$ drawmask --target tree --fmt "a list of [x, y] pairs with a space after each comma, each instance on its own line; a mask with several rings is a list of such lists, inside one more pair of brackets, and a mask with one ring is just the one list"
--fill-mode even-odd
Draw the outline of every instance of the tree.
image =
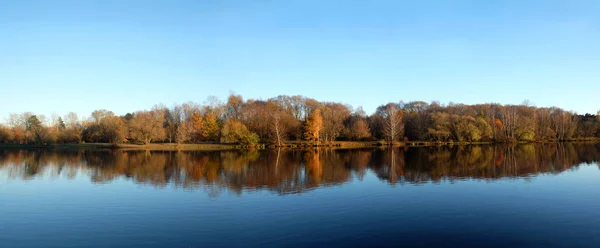
[[571, 139], [574, 133], [576, 126], [572, 113], [567, 112], [561, 109], [554, 108], [551, 114], [552, 127], [556, 135], [556, 139], [561, 140], [566, 140]]
[[284, 139], [285, 130], [285, 126], [283, 124], [279, 115], [275, 115], [271, 118], [273, 119], [272, 123], [273, 127], [273, 135], [277, 144], [279, 147], [282, 146], [282, 142]]
[[378, 112], [382, 117], [384, 121], [383, 129], [383, 133], [388, 143], [392, 144], [398, 140], [402, 135], [404, 128], [402, 117], [402, 111], [399, 109], [398, 104], [390, 103], [384, 106], [381, 106]]
[[64, 131], [66, 129], [66, 125], [63, 120], [62, 117], [58, 117], [57, 123], [58, 129]]
[[164, 107], [164, 115], [165, 121], [163, 125], [166, 131], [166, 135], [169, 143], [173, 142], [176, 139], [178, 128], [181, 123], [181, 119], [180, 108], [176, 107], [171, 108], [171, 109]]
[[150, 111], [140, 111], [136, 112], [133, 118], [129, 123], [130, 134], [133, 139], [146, 145], [152, 141], [161, 140], [166, 137], [166, 133], [163, 127], [164, 117], [159, 111], [152, 110]]
[[7, 127], [3, 125], [0, 125], [0, 143], [9, 143], [13, 142], [13, 132]]
[[71, 112], [64, 116], [65, 129], [60, 133], [59, 140], [63, 143], [77, 143], [81, 142], [83, 133], [83, 126], [79, 119], [77, 113]]
[[227, 118], [232, 119], [238, 120], [241, 118], [242, 112], [242, 108], [244, 104], [244, 102], [242, 96], [238, 95], [236, 95], [232, 92], [231, 92], [226, 105], [226, 112]]
[[179, 145], [185, 143], [191, 139], [193, 131], [193, 124], [188, 120], [184, 120], [179, 126], [177, 129], [176, 141]]
[[598, 110], [596, 115], [597, 121], [596, 119], [597, 125], [597, 132], [596, 136], [599, 137], [600, 137], [600, 110]]
[[[88, 142], [119, 143], [126, 141], [126, 133], [127, 129], [123, 118], [115, 116], [113, 112], [104, 110], [97, 110], [91, 113], [90, 121], [86, 122], [86, 123], [82, 133], [83, 139]], [[70, 139], [76, 139], [76, 137], [63, 137], [63, 141]], [[66, 131], [62, 133], [70, 133]]]
[[231, 119], [224, 123], [223, 127], [221, 131], [221, 142], [226, 143], [237, 143], [246, 145], [251, 146], [258, 144], [259, 140], [258, 135], [254, 133], [249, 131], [246, 126], [237, 120]]
[[97, 123], [101, 121], [103, 119], [110, 116], [114, 116], [114, 113], [105, 109], [99, 109], [101, 110], [96, 110], [92, 112], [91, 117], [92, 121]]
[[336, 103], [324, 103], [323, 105], [321, 114], [323, 118], [323, 126], [321, 132], [321, 136], [325, 142], [332, 142], [341, 135], [344, 128], [344, 121], [350, 116], [351, 112], [348, 106], [342, 104]]
[[345, 120], [345, 124], [344, 135], [345, 138], [351, 140], [361, 140], [368, 139], [371, 135], [371, 131], [368, 124], [363, 115], [357, 114], [356, 113], [351, 116]]
[[420, 101], [413, 101], [404, 105], [403, 108], [404, 112], [403, 117], [405, 125], [405, 136], [412, 140], [425, 140], [427, 137], [427, 130], [428, 114], [429, 106], [426, 102]]
[[321, 110], [319, 109], [315, 109], [308, 117], [305, 123], [305, 131], [304, 135], [306, 140], [314, 142], [319, 143], [320, 133], [321, 130], [323, 125], [323, 120], [321, 114]]
[[204, 129], [204, 119], [202, 115], [198, 112], [196, 112], [192, 114], [191, 119], [187, 121], [188, 126], [189, 130], [188, 135], [191, 135], [187, 139], [197, 143], [203, 140], [207, 139], [208, 136]]
[[124, 121], [120, 117], [116, 116], [109, 116], [104, 118], [100, 121], [100, 125], [102, 130], [102, 134], [108, 143], [120, 143], [126, 141], [126, 127]]
[[202, 130], [203, 130], [204, 138], [209, 141], [218, 141], [220, 133], [219, 134], [220, 129], [217, 117], [211, 112], [208, 112], [205, 117], [204, 120]]
[[448, 141], [452, 134], [451, 129], [449, 114], [445, 113], [436, 112], [431, 115], [431, 119], [432, 123], [430, 127], [427, 130], [431, 138], [437, 141]]
[[38, 119], [36, 115], [32, 115], [27, 118], [26, 125], [26, 131], [29, 131], [33, 133], [34, 137], [34, 142], [39, 143], [41, 143], [44, 132], [45, 131], [42, 125], [42, 122]]

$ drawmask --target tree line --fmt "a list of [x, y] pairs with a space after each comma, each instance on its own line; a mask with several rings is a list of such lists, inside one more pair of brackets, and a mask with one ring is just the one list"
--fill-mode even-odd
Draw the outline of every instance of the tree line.
[[330, 144], [336, 141], [383, 141], [388, 144], [410, 141], [453, 142], [506, 142], [539, 141], [595, 140], [600, 138], [600, 113], [582, 115], [555, 107], [539, 108], [525, 102], [519, 105], [504, 105], [493, 103], [468, 105], [451, 103], [446, 105], [435, 102], [427, 103], [422, 101], [394, 102], [379, 106], [373, 114], [367, 115], [361, 107], [355, 108], [346, 104], [331, 102], [320, 102], [309, 97], [284, 95], [266, 100], [244, 99], [240, 95], [232, 94], [223, 102], [212, 96], [203, 104], [191, 102], [171, 106], [156, 105], [149, 110], [143, 110], [119, 116], [108, 110], [95, 110], [85, 119], [72, 112], [64, 116], [53, 115], [49, 118], [29, 112], [19, 114], [11, 113], [5, 125], [0, 125], [0, 143], [26, 144], [99, 143], [122, 143], [139, 144], [162, 143], [234, 143], [252, 146], [262, 143], [284, 146], [294, 142], [303, 141], [309, 144]]

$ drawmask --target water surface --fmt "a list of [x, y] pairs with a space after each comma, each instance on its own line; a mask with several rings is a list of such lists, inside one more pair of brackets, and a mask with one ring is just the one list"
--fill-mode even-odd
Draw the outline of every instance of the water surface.
[[195, 152], [156, 152], [104, 150], [0, 150], [0, 246], [5, 247], [257, 247], [354, 246], [513, 246], [600, 247], [600, 172], [597, 162], [600, 157], [600, 144], [554, 144], [549, 145], [491, 146], [466, 146], [397, 150], [290, 150]]

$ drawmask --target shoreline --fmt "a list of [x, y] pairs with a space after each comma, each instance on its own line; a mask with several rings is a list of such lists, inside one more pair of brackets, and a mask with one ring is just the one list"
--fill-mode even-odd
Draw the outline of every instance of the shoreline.
[[375, 148], [398, 147], [402, 148], [409, 147], [431, 147], [454, 146], [479, 145], [505, 145], [528, 144], [545, 144], [568, 143], [600, 143], [600, 140], [567, 140], [565, 141], [543, 141], [521, 142], [447, 142], [417, 141], [403, 142], [390, 146], [381, 141], [338, 141], [316, 145], [306, 142], [291, 142], [283, 144], [281, 146], [265, 144], [261, 144], [255, 147], [250, 147], [237, 144], [215, 143], [184, 144], [168, 143], [155, 143], [147, 145], [129, 144], [96, 143], [60, 144], [0, 144], [0, 149], [82, 149], [105, 150], [139, 150], [162, 151], [209, 151], [232, 150], [265, 149], [298, 149], [321, 148], [343, 149], [362, 148]]

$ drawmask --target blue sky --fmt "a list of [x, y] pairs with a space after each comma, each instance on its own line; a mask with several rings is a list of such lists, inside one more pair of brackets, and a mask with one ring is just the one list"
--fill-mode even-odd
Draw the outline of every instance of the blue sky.
[[224, 100], [231, 90], [248, 98], [266, 99], [282, 94], [307, 96], [322, 101], [335, 101], [363, 107], [369, 113], [382, 103], [414, 100], [471, 103], [497, 102], [504, 104], [517, 104], [527, 99], [538, 106], [556, 106], [582, 113], [595, 113], [600, 107], [600, 1], [509, 0], [403, 1], [315, 1], [311, 0], [185, 1], [92, 1], [86, 0], [54, 1], [0, 0], [0, 119], [12, 112], [30, 111], [47, 115], [56, 112], [62, 115], [71, 110], [87, 117], [94, 109], [108, 109], [120, 114], [148, 108], [157, 103], [171, 104], [189, 101], [202, 102], [211, 94]]

